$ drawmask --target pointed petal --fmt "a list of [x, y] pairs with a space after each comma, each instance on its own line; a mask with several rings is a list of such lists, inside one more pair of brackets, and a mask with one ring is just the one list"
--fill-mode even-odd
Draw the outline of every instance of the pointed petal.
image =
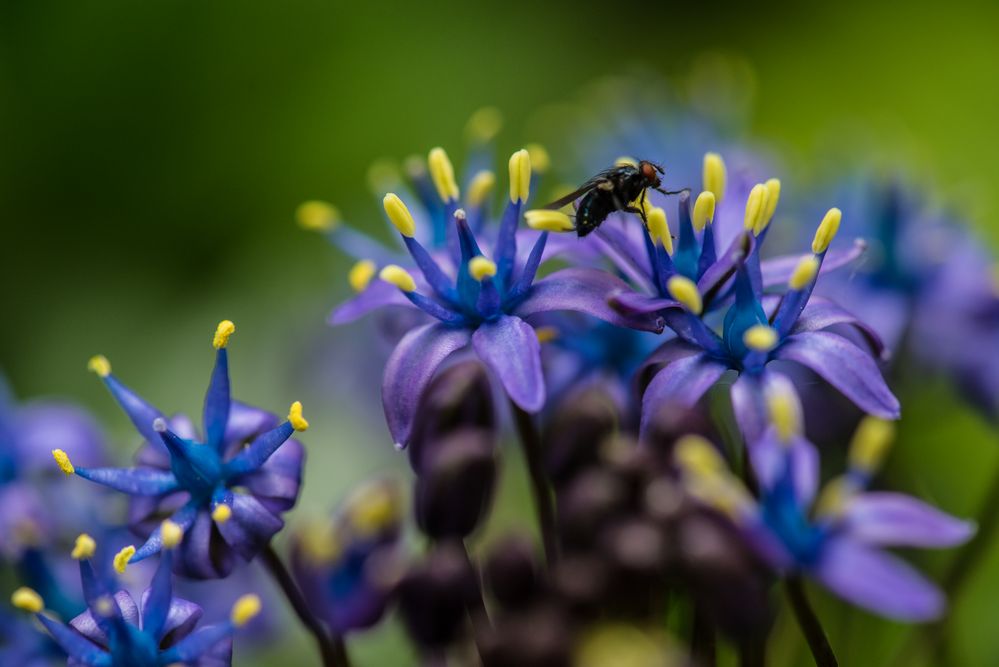
[[694, 406], [728, 369], [726, 365], [713, 360], [704, 353], [681, 358], [669, 364], [659, 371], [648, 385], [642, 398], [642, 414], [641, 433], [645, 432], [647, 426], [658, 408], [669, 403], [687, 406]]
[[240, 476], [260, 468], [276, 450], [292, 436], [294, 430], [290, 422], [285, 421], [269, 431], [257, 437], [246, 447], [230, 460], [224, 464], [224, 474], [229, 478]]
[[63, 624], [42, 614], [36, 614], [36, 618], [42, 623], [52, 636], [56, 643], [67, 653], [69, 657], [85, 665], [96, 667], [108, 667], [112, 664], [111, 656], [71, 627]]
[[145, 591], [141, 599], [142, 605], [142, 629], [158, 640], [162, 638], [164, 626], [170, 607], [173, 594], [172, 554], [172, 550], [163, 550], [158, 565], [151, 582], [150, 588]]
[[777, 358], [795, 361], [811, 369], [828, 382], [864, 411], [875, 416], [888, 419], [897, 419], [900, 415], [900, 404], [887, 386], [878, 368], [871, 356], [843, 337], [832, 333], [819, 331], [797, 334], [786, 339], [776, 353]]
[[676, 300], [652, 296], [630, 291], [624, 291], [612, 294], [609, 298], [609, 304], [616, 310], [626, 316], [632, 317], [638, 315], [644, 315], [672, 308], [683, 308]]
[[880, 337], [874, 329], [844, 309], [832, 302], [822, 298], [813, 296], [800, 314], [790, 333], [794, 334], [809, 331], [818, 331], [837, 325], [847, 325], [855, 327], [868, 343], [873, 354], [879, 359], [884, 356], [885, 349]]
[[276, 426], [280, 421], [277, 415], [262, 409], [234, 400], [231, 404], [224, 440], [228, 443], [241, 445], [246, 441]]
[[256, 471], [238, 479], [238, 484], [247, 488], [249, 492], [273, 512], [277, 514], [291, 509], [297, 500], [301, 486], [305, 455], [304, 448], [299, 440], [289, 439]]
[[153, 421], [163, 417], [162, 413], [139, 396], [129, 388], [119, 381], [115, 375], [109, 373], [103, 380], [107, 388], [142, 436], [155, 447], [163, 448], [159, 435], [152, 428]]
[[821, 560], [814, 570], [814, 576], [833, 592], [851, 602], [885, 617], [901, 621], [922, 622], [939, 617], [945, 609], [945, 600], [941, 592], [930, 582], [903, 561], [889, 554], [845, 537], [837, 537], [827, 543]]
[[749, 444], [748, 449], [753, 468], [761, 487], [765, 489], [773, 489], [777, 484], [784, 473], [786, 462], [790, 460], [794, 484], [796, 502], [803, 507], [809, 507], [814, 497], [819, 481], [819, 458], [818, 451], [814, 445], [803, 438], [797, 436], [789, 443], [780, 442], [772, 428], [766, 431], [759, 439]]
[[231, 403], [229, 374], [228, 369], [228, 356], [226, 347], [220, 347], [216, 353], [216, 361], [211, 376], [203, 407], [203, 424], [205, 431], [206, 443], [217, 449], [221, 446], [226, 428]]
[[[138, 562], [161, 551], [162, 546], [161, 523], [153, 531], [147, 539], [145, 543], [138, 548], [130, 560], [130, 562]], [[197, 513], [197, 509], [195, 505], [188, 503], [174, 513], [170, 518], [173, 522], [180, 526], [185, 533], [184, 539], [181, 544], [186, 543], [188, 538], [187, 531], [189, 527], [193, 522]]]
[[887, 492], [869, 492], [857, 496], [849, 502], [843, 516], [845, 527], [851, 537], [867, 544], [886, 546], [925, 547], [929, 548], [955, 546], [968, 540], [975, 532], [974, 524], [949, 515], [913, 497], [904, 494]]
[[336, 307], [328, 319], [328, 323], [333, 326], [343, 325], [356, 321], [372, 311], [388, 306], [403, 306], [409, 308], [415, 308], [412, 304], [398, 288], [381, 280], [372, 280], [366, 289]]
[[176, 490], [178, 483], [173, 474], [169, 472], [147, 468], [84, 468], [76, 467], [74, 473], [83, 478], [124, 493], [135, 495], [156, 496]]
[[733, 384], [730, 390], [730, 396], [735, 418], [744, 439], [748, 443], [753, 443], [761, 438], [766, 428], [768, 419], [766, 407], [764, 403], [763, 392], [758, 376], [742, 373]]
[[236, 555], [214, 530], [214, 523], [206, 510], [196, 512], [194, 520], [184, 534], [184, 538], [177, 549], [174, 568], [176, 574], [193, 579], [208, 579], [223, 578], [231, 572], [237, 561]]
[[221, 642], [231, 637], [235, 628], [228, 622], [203, 628], [188, 636], [160, 655], [161, 664], [169, 664], [174, 662], [187, 663], [193, 663]]
[[700, 354], [704, 351], [701, 348], [684, 340], [674, 338], [667, 341], [654, 350], [640, 365], [635, 374], [635, 381], [641, 393], [659, 370], [664, 366], [683, 358]]
[[[787, 255], [761, 261], [762, 276], [764, 289], [786, 284], [797, 266], [802, 259], [812, 255], [812, 252], [792, 255]], [[861, 256], [867, 248], [867, 244], [861, 239], [856, 239], [851, 247], [846, 249], [831, 249], [827, 251], [823, 259], [819, 275], [838, 269], [848, 264]]]
[[273, 514], [251, 495], [237, 493], [233, 495], [231, 506], [232, 514], [228, 521], [216, 524], [226, 542], [247, 561], [252, 559], [284, 525], [283, 520]]
[[387, 423], [394, 442], [403, 447], [407, 443], [415, 416], [424, 390], [432, 378], [436, 370], [446, 358], [469, 343], [471, 332], [467, 329], [451, 327], [438, 323], [425, 325], [409, 332], [398, 344], [386, 364], [382, 388], [382, 400]]
[[500, 380], [509, 397], [526, 412], [537, 412], [543, 407], [545, 398], [545, 387], [540, 358], [540, 344], [533, 328], [518, 317], [504, 315], [497, 320], [480, 325], [472, 336], [472, 343], [476, 352], [481, 359]]
[[569, 268], [557, 272], [535, 283], [523, 301], [514, 308], [513, 314], [523, 318], [539, 313], [554, 311], [572, 311], [585, 313], [616, 325], [646, 331], [661, 332], [664, 326], [662, 319], [652, 314], [628, 317], [617, 312], [608, 303], [609, 296], [630, 289], [620, 278], [599, 270], [584, 268]]

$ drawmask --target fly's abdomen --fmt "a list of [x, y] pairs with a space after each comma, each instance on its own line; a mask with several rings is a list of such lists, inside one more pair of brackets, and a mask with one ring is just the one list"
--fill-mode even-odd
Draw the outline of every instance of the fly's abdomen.
[[602, 191], [593, 191], [584, 196], [580, 202], [576, 215], [576, 229], [579, 237], [585, 236], [597, 228], [615, 208], [609, 193]]

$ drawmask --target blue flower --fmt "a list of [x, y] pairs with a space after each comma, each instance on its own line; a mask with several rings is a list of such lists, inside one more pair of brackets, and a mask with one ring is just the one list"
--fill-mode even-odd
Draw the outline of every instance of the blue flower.
[[[79, 561], [81, 582], [88, 609], [65, 625], [45, 612], [43, 598], [31, 588], [20, 588], [12, 594], [13, 606], [32, 613], [67, 655], [71, 666], [110, 667], [154, 667], [180, 663], [208, 667], [220, 667], [231, 665], [232, 635], [260, 611], [260, 602], [256, 595], [245, 595], [233, 606], [231, 617], [226, 622], [196, 630], [202, 612], [200, 606], [173, 596], [171, 566], [174, 550], [182, 540], [183, 532], [180, 526], [167, 520], [158, 531], [162, 536], [162, 554], [160, 563], [150, 585], [138, 604], [126, 590], [115, 590], [114, 581], [93, 564], [96, 542], [86, 534], [78, 536], [72, 556]], [[114, 558], [115, 569], [123, 573], [129, 552], [125, 550]]]
[[868, 416], [860, 425], [850, 448], [848, 473], [829, 482], [815, 501], [818, 484], [818, 459], [815, 448], [800, 435], [800, 406], [789, 385], [769, 393], [774, 420], [750, 451], [760, 487], [759, 498], [755, 500], [727, 468], [712, 444], [696, 436], [689, 436], [678, 442], [675, 455], [689, 493], [730, 517], [743, 532], [749, 543], [782, 575], [807, 574], [844, 599], [886, 617], [902, 621], [921, 622], [941, 616], [946, 604], [940, 591], [900, 559], [886, 552], [884, 547], [951, 547], [967, 541], [975, 531], [973, 525], [952, 517], [905, 494], [865, 490], [888, 450], [894, 431], [893, 423]]
[[132, 555], [133, 563], [159, 552], [162, 542], [159, 525], [167, 515], [187, 533], [174, 564], [177, 574], [200, 579], [224, 577], [234, 568], [237, 555], [249, 562], [284, 525], [281, 515], [295, 504], [300, 489], [304, 450], [299, 442], [291, 438], [295, 431], [304, 431], [308, 426], [298, 401], [292, 405], [287, 419], [281, 423], [274, 415], [232, 400], [230, 392], [227, 345], [235, 326], [227, 320], [219, 324], [213, 340], [216, 358], [204, 404], [204, 436], [199, 436], [189, 419], [181, 414], [169, 419], [118, 380], [104, 356], [91, 359], [90, 368], [99, 376], [145, 440], [134, 468], [87, 468], [74, 466], [66, 452], [59, 448], [51, 452], [66, 475], [74, 474], [132, 496], [129, 514], [132, 529], [147, 540]]

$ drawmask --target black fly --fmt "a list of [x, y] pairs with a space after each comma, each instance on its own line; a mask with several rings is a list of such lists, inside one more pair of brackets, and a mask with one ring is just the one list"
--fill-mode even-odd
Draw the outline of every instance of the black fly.
[[[576, 212], [576, 229], [579, 237], [585, 236], [598, 228], [612, 212], [619, 211], [638, 214], [647, 223], [644, 211], [644, 201], [646, 189], [652, 188], [666, 195], [677, 194], [682, 191], [671, 192], [662, 189], [660, 175], [664, 175], [664, 169], [657, 164], [643, 159], [637, 165], [623, 164], [602, 171], [587, 181], [575, 191], [543, 207], [547, 209], [558, 209], [580, 197]], [[641, 196], [641, 207], [635, 207], [630, 204]]]

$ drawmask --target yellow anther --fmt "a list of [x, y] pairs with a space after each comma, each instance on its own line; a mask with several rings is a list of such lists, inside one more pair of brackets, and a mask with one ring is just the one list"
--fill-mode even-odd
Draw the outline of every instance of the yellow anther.
[[688, 278], [680, 275], [675, 275], [668, 280], [667, 285], [668, 291], [672, 297], [683, 305], [692, 313], [696, 315], [700, 315], [703, 308], [702, 298], [695, 283]]
[[365, 536], [370, 536], [382, 530], [396, 521], [399, 517], [400, 508], [397, 495], [390, 487], [384, 484], [375, 483], [361, 487], [350, 499], [348, 503], [348, 515], [354, 531]]
[[800, 402], [793, 390], [782, 385], [777, 387], [770, 387], [766, 393], [767, 406], [770, 419], [780, 440], [786, 443], [802, 432], [802, 412]]
[[725, 474], [727, 470], [726, 464], [713, 445], [703, 437], [695, 435], [687, 435], [680, 438], [675, 445], [674, 454], [677, 463], [684, 471], [697, 477], [705, 478], [714, 477]]
[[503, 115], [496, 107], [487, 106], [476, 110], [469, 118], [465, 127], [465, 135], [468, 141], [474, 143], [487, 143], [494, 139], [501, 129], [503, 124]]
[[530, 156], [531, 165], [533, 170], [540, 174], [547, 172], [550, 168], [551, 162], [549, 154], [545, 147], [537, 143], [532, 143], [525, 146]]
[[496, 263], [483, 256], [476, 256], [471, 259], [468, 264], [469, 273], [475, 280], [480, 282], [488, 278], [496, 275], [497, 269]]
[[136, 552], [135, 546], [129, 545], [120, 550], [115, 556], [113, 560], [113, 567], [119, 574], [124, 573], [130, 560]]
[[320, 232], [332, 230], [339, 222], [341, 217], [339, 210], [327, 202], [312, 200], [301, 203], [296, 211], [296, 218], [299, 226], [306, 230]]
[[443, 148], [437, 147], [430, 151], [428, 158], [428, 164], [431, 178], [441, 199], [444, 203], [455, 201], [459, 198], [460, 192], [455, 178], [453, 166], [447, 154]]
[[535, 328], [535, 333], [539, 342], [543, 344], [555, 340], [559, 337], [559, 330], [553, 326], [543, 326]]
[[894, 422], [870, 416], [866, 416], [860, 423], [852, 439], [849, 451], [849, 463], [852, 468], [868, 473], [872, 473], [879, 469], [894, 439], [896, 429]]
[[56, 449], [52, 451], [53, 457], [61, 470], [67, 475], [72, 475], [76, 471], [68, 456], [62, 449]]
[[726, 186], [727, 175], [725, 164], [721, 156], [716, 153], [709, 152], [704, 155], [703, 162], [703, 190], [713, 193], [717, 203], [720, 204], [723, 198]]
[[754, 231], [757, 235], [763, 231], [770, 223], [774, 214], [779, 201], [781, 186], [780, 180], [775, 178], [771, 178], [764, 183], [767, 191], [767, 196], [765, 200], [765, 207], [761, 214], [761, 217]]
[[313, 522], [305, 527], [298, 535], [299, 542], [305, 555], [315, 564], [326, 564], [334, 562], [343, 552], [343, 545], [338, 538], [335, 526], [328, 522]]
[[237, 628], [245, 625], [260, 613], [262, 605], [260, 598], [254, 594], [248, 594], [240, 597], [233, 606], [231, 613], [231, 621]]
[[488, 170], [484, 170], [477, 173], [470, 182], [467, 197], [470, 205], [476, 207], [483, 205], [495, 185], [496, 178], [494, 173]]
[[543, 209], [525, 211], [524, 215], [527, 226], [533, 229], [541, 231], [560, 232], [575, 231], [575, 226], [567, 214], [558, 211]]
[[839, 228], [842, 216], [842, 212], [837, 208], [831, 208], [825, 215], [816, 231], [812, 245], [812, 252], [817, 254], [825, 252], [836, 235]]
[[94, 605], [94, 609], [101, 617], [110, 618], [115, 608], [113, 600], [109, 595], [101, 595], [96, 601]]
[[671, 256], [673, 253], [673, 241], [668, 224], [665, 210], [659, 207], [650, 207], [647, 212], [646, 217], [648, 221], [648, 226], [649, 232], [654, 242], [658, 241]]
[[302, 410], [302, 405], [300, 401], [296, 401], [291, 404], [288, 416], [288, 420], [295, 431], [304, 431], [308, 429], [309, 425], [308, 421], [303, 417]]
[[383, 198], [383, 206], [385, 211], [391, 222], [400, 233], [406, 237], [413, 237], [416, 229], [415, 222], [411, 214], [403, 201], [395, 193], [388, 193]]
[[762, 184], [757, 184], [751, 190], [747, 199], [744, 220], [744, 228], [755, 233], [757, 228], [762, 229], [761, 225], [762, 217], [765, 211], [769, 194], [766, 186]]
[[812, 254], [801, 259], [793, 271], [788, 283], [789, 288], [793, 290], [800, 290], [805, 288], [814, 279], [818, 272], [819, 268], [819, 259]]
[[377, 272], [376, 264], [371, 259], [362, 259], [355, 263], [348, 272], [348, 281], [352, 289], [360, 293], [366, 289]]
[[[173, 549], [179, 545], [183, 537], [183, 530], [179, 524], [168, 519], [162, 522], [160, 530], [161, 532], [162, 545], [164, 549]], [[213, 519], [215, 519], [214, 512], [213, 513]]]
[[638, 166], [638, 162], [636, 159], [629, 156], [620, 156], [615, 160], [614, 165], [617, 167], [627, 166], [636, 167]]
[[416, 283], [412, 276], [404, 269], [397, 265], [387, 265], [380, 270], [379, 275], [380, 279], [393, 285], [405, 292], [413, 292], [416, 288]]
[[393, 161], [386, 159], [380, 159], [373, 162], [369, 167], [367, 173], [367, 181], [370, 189], [376, 194], [381, 194], [398, 187], [402, 180], [398, 169], [396, 165]]
[[96, 542], [90, 535], [83, 533], [78, 536], [75, 541], [74, 547], [71, 553], [71, 557], [76, 560], [90, 559], [96, 551]]
[[523, 202], [528, 199], [530, 190], [531, 172], [531, 161], [529, 152], [524, 148], [513, 153], [509, 160], [510, 198], [512, 202]]
[[11, 603], [15, 608], [32, 613], [40, 613], [44, 608], [44, 602], [40, 595], [33, 589], [26, 587], [20, 587], [14, 591], [11, 597]]
[[706, 226], [712, 222], [715, 214], [716, 199], [714, 193], [709, 191], [705, 191], [700, 193], [695, 201], [693, 210], [692, 221], [694, 228], [698, 231], [702, 231]]
[[227, 346], [230, 336], [234, 333], [235, 329], [234, 323], [229, 320], [223, 320], [218, 324], [213, 337], [213, 348], [218, 349], [224, 348]]
[[757, 324], [747, 329], [743, 335], [743, 341], [747, 347], [755, 351], [762, 352], [767, 352], [773, 349], [778, 343], [779, 337], [775, 329], [769, 326], [762, 324]]
[[211, 511], [211, 517], [217, 524], [223, 524], [229, 521], [232, 516], [232, 511], [228, 504], [220, 503]]
[[87, 368], [102, 378], [107, 377], [111, 372], [111, 365], [107, 358], [103, 355], [95, 355], [88, 360]]
[[838, 516], [842, 514], [851, 499], [856, 495], [857, 489], [856, 484], [849, 478], [845, 476], [840, 476], [830, 480], [823, 488], [815, 505], [815, 518], [822, 518]]

